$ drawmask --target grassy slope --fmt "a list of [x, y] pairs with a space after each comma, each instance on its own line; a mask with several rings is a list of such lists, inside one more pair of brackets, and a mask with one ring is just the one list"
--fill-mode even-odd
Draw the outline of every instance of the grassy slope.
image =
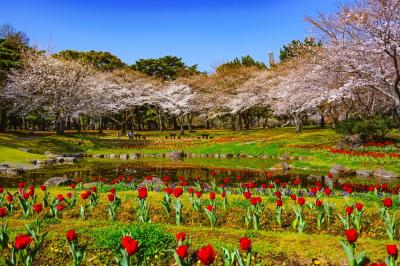
[[[30, 139], [18, 137], [10, 134], [0, 134], [0, 149], [7, 149], [0, 154], [0, 161], [21, 162], [25, 163], [31, 159], [39, 158], [46, 150], [55, 153], [86, 152], [92, 154], [117, 154], [138, 152], [143, 153], [163, 153], [178, 150], [199, 154], [238, 154], [242, 153], [254, 155], [263, 155], [278, 156], [283, 154], [306, 158], [303, 160], [296, 160], [291, 163], [294, 167], [315, 169], [325, 171], [335, 164], [341, 164], [358, 169], [375, 169], [380, 167], [400, 173], [400, 160], [367, 160], [363, 158], [348, 157], [330, 153], [320, 147], [332, 147], [339, 141], [340, 136], [330, 129], [307, 128], [300, 134], [294, 133], [293, 128], [267, 129], [251, 130], [239, 132], [226, 130], [202, 130], [192, 133], [186, 133], [184, 139], [178, 140], [165, 139], [169, 132], [141, 132], [147, 139], [139, 142], [122, 137], [117, 140], [115, 131], [106, 131], [100, 136], [93, 133], [87, 133], [83, 136], [70, 134], [64, 137], [58, 137], [50, 135], [36, 136]], [[204, 133], [214, 136], [212, 140], [196, 139]], [[399, 131], [394, 131], [389, 135], [395, 139], [400, 139]], [[22, 147], [29, 148], [33, 153], [27, 153], [17, 149]]]

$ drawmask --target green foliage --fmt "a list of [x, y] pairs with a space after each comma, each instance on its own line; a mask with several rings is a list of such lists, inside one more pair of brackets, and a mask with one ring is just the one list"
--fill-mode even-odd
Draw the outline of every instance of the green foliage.
[[61, 58], [67, 60], [76, 60], [93, 66], [97, 69], [103, 71], [110, 71], [122, 68], [127, 65], [121, 61], [118, 57], [108, 52], [100, 51], [96, 51], [92, 50], [87, 52], [70, 50], [64, 50], [55, 55], [56, 57]]
[[384, 137], [390, 130], [395, 128], [396, 124], [393, 120], [389, 118], [378, 117], [374, 117], [369, 119], [361, 119], [357, 118], [353, 119], [348, 119], [341, 122], [337, 125], [335, 129], [338, 133], [346, 135], [351, 135], [360, 134], [362, 138], [369, 140], [373, 139], [377, 137]]
[[162, 78], [165, 80], [174, 80], [180, 77], [184, 77], [201, 73], [197, 69], [197, 65], [187, 66], [182, 60], [182, 59], [175, 56], [165, 56], [160, 58], [154, 59], [140, 59], [134, 64], [131, 67], [136, 70], [146, 74], [147, 75]]
[[316, 43], [314, 39], [312, 38], [307, 38], [302, 42], [298, 40], [292, 40], [288, 45], [284, 45], [283, 48], [280, 49], [280, 53], [279, 58], [280, 58], [280, 62], [285, 62], [302, 55], [313, 49], [313, 48], [321, 46], [323, 44], [320, 42]]
[[164, 231], [164, 230], [160, 225], [152, 224], [132, 224], [134, 225], [119, 226], [121, 225], [108, 226], [105, 228], [101, 228], [94, 230], [92, 237], [94, 238], [94, 246], [97, 248], [110, 248], [117, 250], [120, 245], [124, 232], [129, 232], [132, 237], [140, 242], [140, 247], [137, 254], [138, 258], [152, 257], [166, 250], [174, 247], [175, 243], [175, 238], [170, 234]]
[[255, 60], [249, 55], [247, 55], [240, 58], [236, 58], [233, 60], [224, 64], [220, 65], [216, 70], [216, 72], [220, 72], [224, 70], [231, 69], [233, 69], [241, 67], [255, 67], [259, 69], [265, 69], [266, 67], [267, 66], [263, 63]]

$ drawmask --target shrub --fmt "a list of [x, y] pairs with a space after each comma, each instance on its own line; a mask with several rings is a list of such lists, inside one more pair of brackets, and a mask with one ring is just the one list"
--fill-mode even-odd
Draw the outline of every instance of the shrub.
[[174, 248], [175, 242], [175, 237], [165, 231], [160, 225], [152, 224], [135, 224], [123, 226], [119, 225], [110, 226], [112, 227], [101, 228], [94, 230], [92, 236], [95, 242], [94, 246], [101, 249], [106, 248], [117, 250], [121, 242], [121, 239], [124, 233], [129, 233], [132, 237], [140, 242], [140, 248], [136, 256], [137, 256], [139, 260], [143, 260], [147, 257], [152, 257], [166, 250]]
[[346, 135], [359, 135], [366, 140], [370, 140], [378, 137], [381, 138], [385, 136], [389, 131], [397, 126], [393, 119], [380, 117], [373, 117], [375, 118], [363, 119], [349, 119], [342, 121], [337, 125], [335, 129], [338, 133]]

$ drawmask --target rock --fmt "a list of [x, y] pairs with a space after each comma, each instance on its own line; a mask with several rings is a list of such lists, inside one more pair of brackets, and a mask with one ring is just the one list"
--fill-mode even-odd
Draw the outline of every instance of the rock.
[[8, 171], [9, 168], [7, 167], [0, 167], [0, 174], [5, 175], [7, 175]]
[[84, 156], [84, 154], [82, 153], [74, 153], [72, 154], [64, 154], [61, 156], [66, 157], [70, 157], [83, 158]]
[[356, 170], [356, 176], [366, 178], [371, 178], [373, 175], [373, 171], [371, 170]]
[[12, 173], [11, 174], [21, 175], [25, 173], [25, 169], [23, 168], [7, 168], [12, 170], [11, 171]]
[[73, 181], [72, 179], [68, 178], [65, 176], [61, 177], [54, 177], [49, 179], [45, 181], [44, 185], [51, 186], [67, 186], [74, 182]]
[[0, 167], [3, 168], [8, 168], [11, 166], [7, 165], [9, 164], [4, 163], [0, 164]]
[[19, 149], [19, 150], [30, 153], [31, 151], [29, 148], [21, 147], [17, 149]]
[[137, 153], [133, 154], [129, 154], [129, 158], [132, 159], [139, 159], [141, 156], [141, 154]]
[[120, 154], [119, 158], [122, 160], [127, 160], [128, 159], [128, 155], [126, 154]]
[[49, 151], [45, 151], [44, 154], [45, 155], [51, 155], [53, 154]]
[[73, 157], [57, 157], [55, 158], [54, 158], [57, 163], [73, 163], [77, 162], [77, 158]]
[[200, 154], [200, 158], [207, 158], [208, 156], [208, 154]]
[[249, 156], [246, 154], [239, 154], [239, 157], [242, 158], [246, 158]]
[[393, 172], [387, 171], [382, 168], [379, 168], [373, 171], [373, 173], [374, 177], [379, 178], [387, 179], [396, 178], [397, 176], [397, 174]]
[[153, 176], [152, 180], [148, 180], [146, 179], [141, 182], [138, 186], [139, 187], [146, 187], [144, 186], [152, 184], [154, 192], [155, 191], [160, 191], [162, 188], [164, 184], [162, 180], [160, 178], [154, 177]]
[[290, 170], [290, 168], [291, 168], [289, 164], [285, 162], [281, 162], [271, 167], [271, 169], [278, 170]]
[[116, 155], [114, 154], [110, 154], [109, 153], [108, 158], [112, 159], [116, 158]]
[[337, 177], [354, 176], [356, 173], [356, 171], [352, 169], [345, 167], [342, 165], [336, 164], [338, 165], [334, 165], [330, 170], [330, 173]]
[[281, 161], [288, 161], [289, 160], [289, 156], [285, 154], [281, 155], [277, 158]]
[[306, 161], [307, 159], [307, 157], [305, 156], [300, 156], [299, 155], [298, 160], [302, 161]]
[[214, 158], [220, 158], [220, 155], [218, 154], [214, 154]]
[[361, 146], [365, 143], [365, 141], [360, 134], [357, 134], [353, 135], [346, 135], [336, 146], [337, 149], [344, 149], [346, 146], [353, 149], [359, 148]]
[[225, 154], [225, 158], [232, 158], [235, 156], [232, 154]]
[[56, 163], [56, 160], [54, 159], [48, 159], [43, 162], [46, 164], [52, 164]]
[[173, 158], [177, 158], [177, 159], [185, 157], [185, 153], [182, 151], [173, 151], [169, 153], [168, 152], [167, 156]]

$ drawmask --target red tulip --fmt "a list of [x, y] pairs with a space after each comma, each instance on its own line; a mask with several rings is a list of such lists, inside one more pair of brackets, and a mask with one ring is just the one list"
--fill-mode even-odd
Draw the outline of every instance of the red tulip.
[[251, 193], [249, 191], [245, 191], [243, 194], [246, 199], [249, 199], [251, 197]]
[[75, 183], [71, 183], [70, 187], [72, 188], [70, 189], [75, 189], [76, 188], [76, 184]]
[[345, 208], [347, 215], [351, 215], [351, 214], [353, 211], [353, 207], [352, 206], [348, 206]]
[[283, 203], [281, 199], [278, 199], [276, 202], [276, 206], [281, 207]]
[[171, 195], [174, 191], [174, 189], [172, 188], [165, 188], [165, 192], [169, 195]]
[[398, 252], [397, 245], [395, 244], [391, 244], [393, 245], [386, 245], [387, 254], [391, 256], [397, 256]]
[[177, 253], [179, 257], [184, 259], [185, 258], [189, 255], [188, 250], [188, 246], [184, 245], [180, 245], [182, 246], [178, 246], [176, 250], [176, 254]]
[[251, 197], [250, 200], [251, 205], [255, 206], [256, 205], [262, 202], [262, 201], [261, 197]]
[[181, 241], [183, 242], [186, 238], [186, 233], [184, 232], [180, 232], [176, 234], [176, 239], [178, 242]]
[[40, 188], [42, 191], [46, 191], [46, 186], [44, 185], [40, 185]]
[[115, 194], [110, 193], [109, 195], [108, 193], [108, 200], [111, 202], [113, 202], [115, 198]]
[[0, 208], [0, 218], [3, 218], [7, 216], [7, 208], [3, 207], [4, 208]]
[[86, 191], [82, 193], [81, 194], [81, 198], [84, 200], [88, 198], [91, 194], [91, 191]]
[[173, 193], [173, 195], [177, 198], [179, 198], [183, 193], [183, 189], [179, 187], [175, 188], [175, 189]]
[[142, 187], [138, 189], [139, 199], [143, 199], [147, 198], [148, 194], [147, 189], [146, 187]]
[[305, 198], [300, 197], [300, 198], [297, 199], [298, 204], [300, 205], [304, 205], [305, 203]]
[[189, 193], [192, 194], [194, 193], [194, 188], [192, 187], [191, 186], [188, 190]]
[[317, 207], [321, 207], [322, 205], [322, 201], [318, 199], [317, 199], [315, 204], [316, 204]]
[[216, 196], [215, 192], [210, 192], [210, 196], [209, 194], [211, 200], [214, 200]]
[[195, 193], [198, 198], [201, 198], [202, 194], [202, 192], [198, 191]]
[[328, 196], [331, 194], [331, 189], [328, 187], [324, 189], [324, 193], [327, 197]]
[[240, 249], [244, 251], [248, 251], [251, 250], [252, 244], [251, 239], [247, 238], [241, 238], [240, 241]]
[[42, 204], [35, 204], [32, 206], [35, 213], [39, 214], [42, 210]]
[[392, 207], [392, 199], [390, 198], [385, 198], [383, 201], [383, 205], [388, 208]]
[[93, 187], [91, 188], [92, 192], [96, 193], [97, 191], [97, 187]]
[[64, 208], [64, 206], [60, 204], [59, 203], [56, 207], [56, 208], [58, 211], [62, 211]]
[[277, 198], [281, 198], [281, 192], [280, 191], [276, 191], [275, 194], [275, 195]]
[[208, 205], [206, 208], [208, 209], [208, 211], [212, 212], [213, 210], [213, 206], [212, 205]]
[[70, 229], [66, 234], [66, 238], [67, 238], [69, 242], [71, 242], [77, 239], [78, 236], [77, 235], [75, 231], [73, 230], [75, 229]]
[[221, 197], [224, 198], [226, 197], [226, 192], [225, 191], [221, 193]]
[[361, 203], [356, 203], [355, 206], [358, 211], [361, 211], [363, 208], [363, 204]]
[[138, 251], [139, 247], [139, 245], [138, 241], [133, 239], [132, 237], [128, 236], [124, 236], [122, 239], [122, 246], [125, 250], [129, 257], [130, 256], [134, 254]]
[[21, 189], [23, 189], [25, 186], [25, 182], [19, 182], [18, 184], [18, 188]]
[[71, 192], [67, 192], [66, 196], [69, 198], [72, 198], [72, 193]]
[[296, 200], [297, 199], [296, 194], [291, 194], [291, 196], [290, 196], [292, 200]]
[[31, 236], [27, 235], [20, 235], [15, 238], [15, 246], [16, 250], [21, 250], [27, 248], [33, 240], [33, 238]]
[[60, 195], [57, 195], [57, 200], [60, 202], [64, 201], [64, 196], [62, 194], [58, 194]]
[[6, 198], [6, 199], [10, 204], [13, 200], [14, 199], [12, 195], [7, 195]]
[[112, 194], [115, 194], [116, 192], [115, 188], [112, 188], [112, 190], [111, 188], [109, 192]]
[[4, 191], [4, 189], [1, 185], [0, 187], [0, 193], [1, 195]]
[[328, 173], [327, 177], [328, 175], [328, 178], [333, 178], [333, 174], [332, 173]]
[[198, 250], [197, 255], [198, 259], [205, 265], [209, 265], [213, 263], [216, 257], [216, 253], [212, 246], [210, 245], [206, 245], [208, 246], [204, 246]]
[[345, 235], [347, 239], [350, 243], [353, 243], [357, 241], [357, 231], [354, 229], [348, 229], [350, 230], [345, 230]]

